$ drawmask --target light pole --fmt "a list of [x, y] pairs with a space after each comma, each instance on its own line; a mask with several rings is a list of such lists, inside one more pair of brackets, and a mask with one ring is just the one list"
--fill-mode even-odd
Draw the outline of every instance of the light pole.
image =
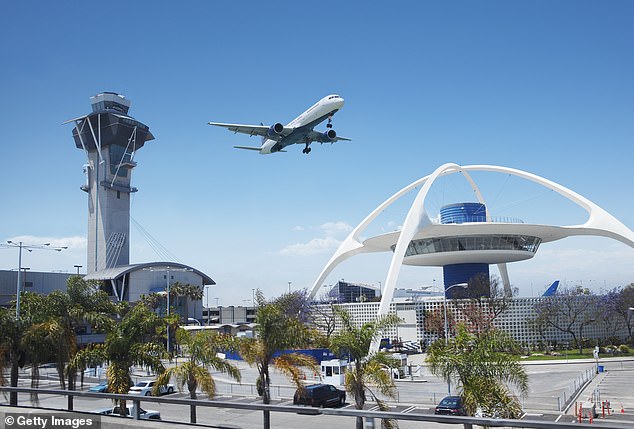
[[[458, 283], [445, 288], [443, 295], [444, 319], [445, 343], [446, 347], [448, 344], [448, 335], [449, 337], [448, 329], [447, 306], [447, 292], [451, 289], [455, 287], [459, 287], [466, 288], [468, 287], [468, 283]], [[449, 376], [447, 379], [448, 391], [448, 395], [451, 395], [451, 381]]]
[[293, 282], [289, 281], [288, 284], [288, 291], [290, 295], [291, 292], [291, 283]]
[[[181, 268], [168, 266], [156, 268], [152, 267], [142, 269], [148, 271], [153, 271], [166, 272], [166, 281], [167, 303], [167, 317], [169, 320], [170, 314], [170, 276], [170, 272], [188, 272], [193, 270], [189, 268]], [[171, 336], [170, 334], [171, 328], [168, 321], [167, 330], [167, 350], [169, 354], [171, 351]]]
[[210, 317], [209, 298], [210, 286], [206, 286], [205, 288], [206, 290], [205, 301], [205, 305], [207, 309], [207, 326], [209, 326], [210, 322]]
[[74, 265], [74, 266], [77, 270], [77, 276], [81, 275], [80, 274], [80, 268], [82, 268], [82, 265]]
[[20, 319], [20, 298], [22, 286], [22, 250], [24, 249], [31, 253], [34, 250], [46, 250], [57, 251], [59, 252], [67, 248], [66, 246], [58, 247], [51, 247], [49, 242], [39, 245], [32, 245], [24, 244], [22, 241], [18, 242], [14, 242], [8, 239], [7, 244], [0, 244], [0, 247], [9, 248], [19, 248], [18, 269], [16, 295], [16, 319]]

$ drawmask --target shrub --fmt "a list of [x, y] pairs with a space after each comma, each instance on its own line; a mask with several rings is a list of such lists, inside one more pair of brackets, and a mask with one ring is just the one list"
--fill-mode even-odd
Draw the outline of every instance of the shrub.
[[618, 347], [618, 348], [621, 353], [630, 353], [630, 349], [627, 345], [623, 344]]

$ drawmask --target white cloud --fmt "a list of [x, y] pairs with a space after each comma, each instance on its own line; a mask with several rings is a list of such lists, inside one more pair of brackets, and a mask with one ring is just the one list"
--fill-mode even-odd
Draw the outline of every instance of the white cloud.
[[348, 234], [353, 228], [352, 226], [342, 221], [332, 222], [325, 223], [320, 226], [320, 229], [324, 232], [327, 237], [336, 237]]
[[[81, 236], [59, 237], [33, 236], [14, 236], [6, 239], [16, 243], [22, 242], [24, 246], [34, 246], [38, 247], [49, 242], [51, 246], [46, 246], [29, 252], [23, 247], [21, 266], [30, 268], [32, 272], [49, 271], [74, 272], [76, 264], [85, 265], [86, 257], [87, 239]], [[4, 248], [0, 253], [0, 268], [12, 270], [17, 268], [19, 261], [17, 249], [12, 249]], [[52, 251], [44, 251], [53, 248], [64, 248], [61, 252]]]
[[[353, 228], [345, 222], [341, 221], [335, 222], [328, 222], [321, 225], [317, 228], [324, 236], [315, 238], [305, 243], [298, 243], [286, 246], [279, 253], [283, 255], [292, 256], [308, 256], [327, 253], [334, 252], [341, 243], [341, 238], [345, 237]], [[300, 230], [301, 227], [295, 227], [294, 230]]]
[[299, 243], [287, 246], [280, 251], [281, 255], [300, 256], [308, 256], [330, 252], [333, 252], [340, 245], [341, 241], [336, 239], [333, 237], [327, 237], [325, 238], [315, 238], [306, 243]]
[[295, 226], [291, 229], [294, 231], [304, 231], [305, 229], [304, 227], [297, 225], [299, 226]]

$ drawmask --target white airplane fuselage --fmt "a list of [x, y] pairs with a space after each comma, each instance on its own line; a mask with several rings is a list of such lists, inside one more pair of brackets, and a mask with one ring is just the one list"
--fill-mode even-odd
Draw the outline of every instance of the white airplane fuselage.
[[302, 142], [308, 132], [312, 131], [315, 126], [322, 122], [342, 108], [344, 104], [344, 99], [336, 95], [332, 94], [325, 97], [320, 100], [286, 125], [287, 128], [295, 128], [295, 130], [281, 142], [270, 139], [265, 139], [259, 152], [261, 154], [270, 154], [281, 150], [285, 147], [289, 145]]

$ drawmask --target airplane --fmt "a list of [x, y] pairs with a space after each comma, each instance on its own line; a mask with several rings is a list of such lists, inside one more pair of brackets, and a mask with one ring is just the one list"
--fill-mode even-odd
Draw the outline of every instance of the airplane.
[[[208, 124], [225, 128], [236, 133], [250, 134], [250, 136], [257, 135], [262, 137], [262, 143], [260, 147], [244, 146], [234, 146], [234, 148], [257, 151], [261, 154], [269, 154], [277, 152], [286, 152], [285, 147], [294, 144], [306, 144], [303, 153], [307, 154], [311, 152], [310, 144], [314, 142], [327, 143], [333, 143], [337, 141], [351, 141], [351, 139], [338, 136], [332, 126], [332, 116], [344, 106], [344, 99], [338, 95], [332, 94], [323, 98], [285, 126], [279, 122], [270, 126], [260, 125], [250, 125], [209, 122]], [[323, 132], [314, 131], [313, 128], [328, 118], [327, 130]]]

